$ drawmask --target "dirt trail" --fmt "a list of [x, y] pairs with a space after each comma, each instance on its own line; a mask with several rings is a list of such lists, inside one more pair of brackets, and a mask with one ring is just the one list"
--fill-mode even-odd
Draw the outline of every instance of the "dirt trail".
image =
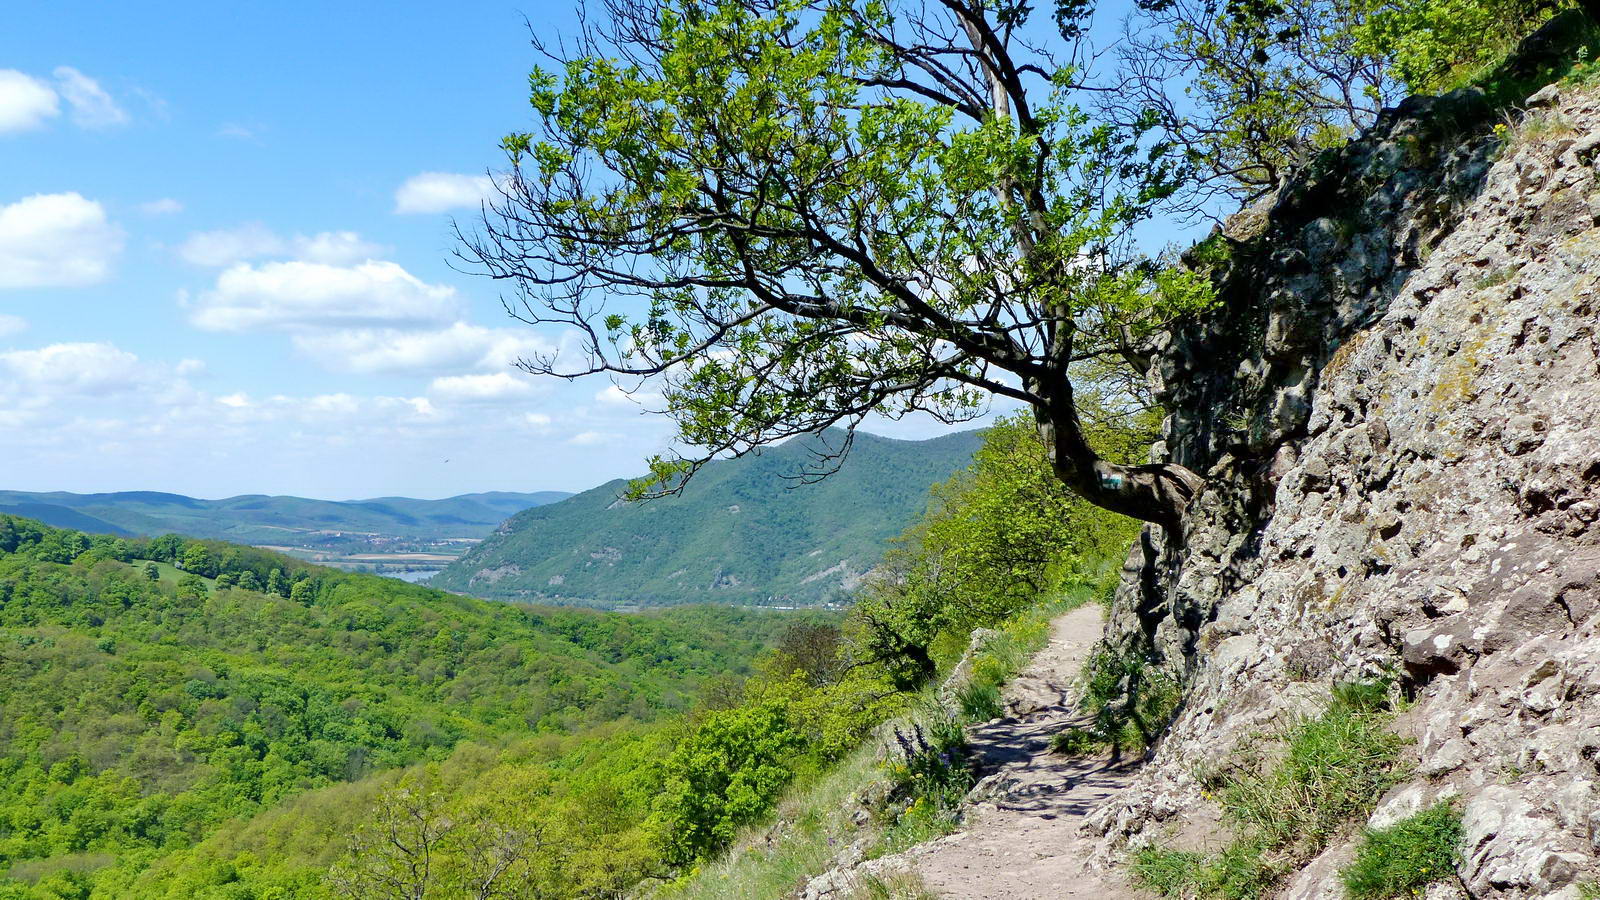
[[1089, 854], [1089, 840], [1078, 831], [1085, 815], [1129, 782], [1135, 765], [1112, 766], [1106, 758], [1068, 759], [1049, 751], [1049, 739], [1065, 727], [1085, 721], [1076, 708], [1073, 684], [1091, 647], [1102, 633], [1102, 608], [1091, 603], [1054, 620], [1050, 642], [1006, 689], [1007, 717], [969, 729], [970, 741], [982, 764], [978, 795], [990, 798], [971, 809], [961, 832], [908, 850], [900, 857], [938, 896], [963, 900], [1043, 900], [1047, 898], [1099, 898], [1103, 900], [1133, 900], [1147, 896], [1110, 876], [1086, 871], [1082, 864]]

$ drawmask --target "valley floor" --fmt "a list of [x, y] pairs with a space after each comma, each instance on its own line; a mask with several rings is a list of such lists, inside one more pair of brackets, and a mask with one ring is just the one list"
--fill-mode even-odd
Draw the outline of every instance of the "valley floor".
[[1069, 758], [1050, 751], [1050, 738], [1069, 726], [1086, 724], [1077, 706], [1074, 685], [1087, 656], [1102, 631], [1103, 611], [1098, 604], [1088, 604], [1059, 617], [1052, 625], [1051, 641], [1006, 688], [1006, 717], [969, 728], [970, 742], [985, 774], [972, 795], [982, 799], [968, 812], [965, 826], [956, 833], [869, 864], [880, 875], [909, 870], [935, 896], [968, 900], [1036, 900], [1040, 898], [1093, 898], [1125, 900], [1148, 896], [1112, 876], [1086, 869], [1092, 841], [1079, 830], [1086, 816], [1129, 783], [1137, 763], [1116, 764], [1105, 757]]

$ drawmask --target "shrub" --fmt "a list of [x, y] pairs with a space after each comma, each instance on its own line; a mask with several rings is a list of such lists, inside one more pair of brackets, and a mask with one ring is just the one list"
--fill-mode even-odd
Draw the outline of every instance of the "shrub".
[[887, 749], [896, 761], [889, 765], [887, 782], [888, 814], [887, 826], [871, 855], [890, 853], [953, 831], [957, 822], [960, 805], [975, 781], [974, 768], [968, 751], [965, 732], [960, 722], [936, 706], [928, 706], [908, 728], [894, 729], [894, 744]]
[[655, 821], [663, 840], [663, 856], [671, 865], [686, 865], [727, 845], [739, 827], [764, 815], [794, 774], [788, 764], [799, 752], [805, 740], [792, 724], [786, 703], [772, 702], [710, 713], [673, 752], [664, 765], [662, 794], [656, 799]]
[[1444, 801], [1385, 828], [1369, 829], [1364, 832], [1352, 863], [1340, 872], [1349, 897], [1355, 900], [1383, 900], [1413, 895], [1429, 884], [1451, 875], [1458, 860], [1458, 848], [1462, 836], [1461, 815], [1450, 803]]

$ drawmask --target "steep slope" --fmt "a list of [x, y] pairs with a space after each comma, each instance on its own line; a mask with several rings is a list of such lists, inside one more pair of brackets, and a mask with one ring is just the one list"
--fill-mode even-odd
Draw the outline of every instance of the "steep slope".
[[818, 483], [802, 484], [792, 478], [813, 463], [818, 439], [837, 445], [842, 433], [830, 432], [820, 438], [791, 441], [757, 455], [709, 464], [680, 496], [630, 504], [617, 499], [626, 482], [614, 481], [559, 503], [522, 512], [430, 582], [434, 586], [497, 598], [524, 598], [605, 605], [653, 605], [700, 601], [743, 603], [815, 603], [841, 595], [881, 556], [883, 545], [925, 507], [928, 487], [968, 464], [981, 439], [979, 432], [964, 432], [922, 442], [899, 441], [859, 433], [842, 469]]
[[258, 544], [284, 542], [286, 535], [323, 531], [355, 532], [418, 538], [472, 538], [484, 536], [507, 517], [523, 509], [564, 499], [571, 494], [554, 491], [527, 493], [502, 492], [471, 494], [437, 500], [388, 497], [367, 500], [331, 501], [285, 496], [245, 495], [212, 501], [159, 492], [124, 492], [89, 494], [0, 491], [0, 512], [33, 518], [51, 525], [99, 533], [154, 535], [172, 533]]
[[1595, 814], [1600, 801], [1600, 405], [1600, 176], [1600, 100], [1593, 88], [1544, 88], [1511, 114], [1512, 127], [1475, 91], [1409, 100], [1365, 135], [1230, 225], [1220, 280], [1227, 308], [1162, 347], [1157, 386], [1172, 414], [1164, 447], [1171, 458], [1207, 476], [1179, 536], [1148, 528], [1119, 593], [1110, 635], [1122, 645], [1151, 647], [1191, 679], [1188, 697], [1154, 759], [1131, 788], [1092, 818], [1109, 856], [1216, 818], [1218, 808], [1195, 774], [1230, 759], [1318, 705], [1335, 682], [1388, 678], [1415, 702], [1395, 724], [1414, 744], [1408, 775], [1273, 895], [1300, 898], [1343, 897], [1339, 874], [1360, 841], [1358, 825], [1385, 826], [1443, 800], [1462, 815], [1461, 861], [1429, 897], [1576, 898], [1600, 876]]

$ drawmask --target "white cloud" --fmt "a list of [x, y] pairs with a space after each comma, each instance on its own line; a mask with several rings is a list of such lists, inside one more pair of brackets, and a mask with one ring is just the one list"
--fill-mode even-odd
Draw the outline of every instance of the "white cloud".
[[364, 240], [354, 231], [333, 232], [322, 232], [310, 237], [296, 236], [293, 242], [296, 256], [309, 261], [331, 264], [345, 264], [373, 259], [385, 252], [385, 247]]
[[0, 353], [0, 373], [10, 376], [14, 387], [38, 401], [51, 402], [63, 396], [103, 396], [136, 390], [148, 380], [147, 374], [136, 356], [107, 343], [60, 343], [36, 349]]
[[322, 232], [311, 236], [301, 235], [286, 239], [259, 222], [249, 222], [236, 227], [192, 233], [177, 250], [179, 257], [193, 265], [218, 268], [263, 257], [286, 256], [312, 262], [339, 265], [372, 259], [382, 254], [385, 248], [380, 245], [366, 241], [353, 231]]
[[123, 235], [122, 230], [108, 221], [103, 206], [75, 192], [33, 195], [0, 208], [0, 289], [58, 286], [81, 286], [97, 283], [107, 276], [112, 262], [122, 249]]
[[260, 126], [249, 126], [238, 123], [225, 123], [217, 130], [217, 136], [243, 140], [255, 140]]
[[180, 213], [184, 208], [182, 203], [172, 198], [163, 198], [139, 204], [138, 209], [143, 215], [155, 217]]
[[208, 267], [225, 267], [235, 263], [266, 256], [282, 255], [287, 252], [288, 243], [262, 224], [252, 222], [228, 229], [192, 233], [177, 250], [179, 257], [193, 265]]
[[529, 376], [500, 372], [489, 374], [458, 375], [435, 378], [430, 385], [429, 393], [443, 400], [462, 402], [492, 402], [526, 398], [538, 392], [538, 387]]
[[621, 435], [595, 431], [585, 431], [576, 434], [569, 438], [567, 443], [579, 446], [596, 446], [608, 444], [622, 439]]
[[27, 329], [28, 325], [26, 320], [18, 316], [6, 314], [0, 314], [0, 337], [8, 336], [19, 333]]
[[432, 214], [460, 208], [476, 208], [492, 192], [493, 182], [488, 176], [435, 172], [424, 172], [407, 179], [395, 193], [395, 214]]
[[263, 329], [295, 332], [322, 329], [390, 327], [394, 328], [438, 327], [459, 318], [460, 305], [453, 287], [427, 284], [393, 262], [369, 261], [349, 267], [301, 261], [233, 265], [219, 275], [214, 289], [202, 293], [194, 304], [191, 320], [198, 328], [215, 331]]
[[457, 322], [445, 328], [428, 330], [360, 329], [333, 331], [295, 336], [295, 343], [302, 351], [332, 368], [363, 373], [441, 373], [465, 369], [486, 370], [505, 369], [518, 359], [549, 352], [552, 347], [531, 329], [494, 329]]
[[613, 383], [595, 394], [595, 401], [605, 406], [629, 408], [659, 408], [665, 403], [663, 395], [658, 392], [639, 390], [628, 392]]
[[59, 100], [54, 90], [46, 83], [13, 69], [0, 69], [0, 134], [30, 130], [42, 126], [46, 119], [59, 115]]
[[552, 424], [552, 418], [548, 415], [540, 413], [528, 413], [523, 416], [523, 420], [526, 425], [539, 429], [546, 428]]
[[129, 120], [127, 113], [119, 107], [110, 95], [104, 91], [96, 80], [69, 66], [61, 66], [54, 70], [53, 75], [57, 79], [59, 92], [71, 108], [71, 119], [80, 127], [93, 129], [108, 128], [126, 124]]

